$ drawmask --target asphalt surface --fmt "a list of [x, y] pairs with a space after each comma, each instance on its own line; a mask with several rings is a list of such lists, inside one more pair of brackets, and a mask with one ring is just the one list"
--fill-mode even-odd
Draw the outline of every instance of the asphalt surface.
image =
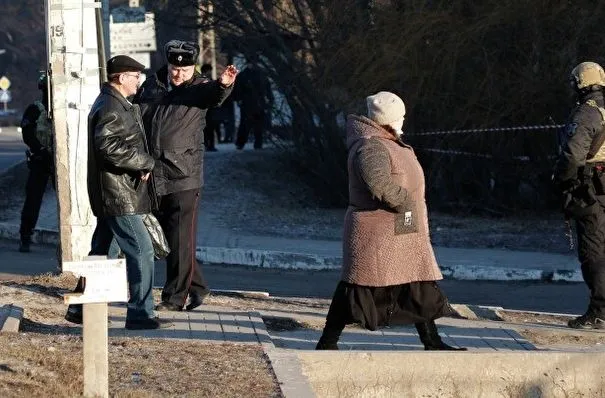
[[[452, 303], [461, 304], [486, 305], [499, 306], [509, 309], [577, 314], [583, 313], [587, 304], [588, 292], [583, 283], [504, 282], [467, 281], [445, 280], [440, 283]], [[207, 264], [201, 267], [211, 289], [266, 291], [275, 296], [330, 298], [339, 279], [339, 271], [299, 271]], [[16, 241], [0, 240], [0, 279], [10, 279], [27, 278], [28, 276], [57, 270], [56, 251], [55, 247], [46, 245], [33, 245], [31, 253], [20, 253], [17, 249], [18, 245]], [[156, 262], [156, 285], [161, 286], [164, 281], [164, 262]]]

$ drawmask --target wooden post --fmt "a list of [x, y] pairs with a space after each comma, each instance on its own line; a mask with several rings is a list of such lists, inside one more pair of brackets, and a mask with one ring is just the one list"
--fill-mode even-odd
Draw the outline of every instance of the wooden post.
[[107, 303], [91, 303], [87, 304], [83, 304], [83, 349], [84, 371], [84, 397], [108, 397], [108, 323], [107, 319], [108, 313], [108, 307]]
[[124, 259], [114, 260], [107, 260], [105, 256], [88, 256], [84, 261], [70, 262], [64, 262], [64, 271], [71, 272], [84, 279], [80, 291], [64, 294], [65, 304], [83, 304], [83, 341], [84, 397], [108, 397], [108, 307], [107, 302], [124, 302], [128, 300], [127, 286], [126, 263]]

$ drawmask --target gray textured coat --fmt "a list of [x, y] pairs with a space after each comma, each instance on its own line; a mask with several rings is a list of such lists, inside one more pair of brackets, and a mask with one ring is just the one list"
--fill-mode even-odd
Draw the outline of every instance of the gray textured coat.
[[344, 222], [342, 281], [359, 285], [379, 287], [396, 285], [419, 281], [433, 281], [442, 279], [442, 275], [437, 265], [429, 236], [427, 209], [425, 201], [425, 187], [424, 174], [411, 147], [401, 143], [389, 132], [366, 117], [350, 115], [347, 121], [347, 136], [349, 183], [349, 203]]

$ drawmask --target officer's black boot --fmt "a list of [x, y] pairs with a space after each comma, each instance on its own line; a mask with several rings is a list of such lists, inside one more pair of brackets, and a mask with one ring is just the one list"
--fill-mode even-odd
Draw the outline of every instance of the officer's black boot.
[[442, 341], [437, 329], [435, 322], [431, 320], [431, 321], [420, 323], [416, 323], [415, 326], [418, 332], [420, 339], [424, 346], [426, 350], [436, 350], [459, 351], [465, 351], [468, 349], [461, 347], [459, 348], [450, 346]]

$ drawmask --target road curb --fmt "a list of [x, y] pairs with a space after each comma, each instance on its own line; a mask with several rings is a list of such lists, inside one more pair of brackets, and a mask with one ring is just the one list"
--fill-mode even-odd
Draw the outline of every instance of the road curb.
[[[341, 268], [342, 258], [338, 256], [328, 256], [306, 253], [286, 252], [250, 249], [203, 246], [198, 246], [196, 250], [196, 258], [203, 263], [207, 263], [265, 268], [307, 270], [313, 271], [330, 270], [337, 270]], [[526, 269], [522, 268], [495, 266], [484, 266], [480, 264], [469, 264], [467, 259], [463, 265], [449, 264], [440, 266], [444, 278], [456, 280], [514, 281], [574, 282], [583, 282], [581, 271], [568, 269], [546, 270], [535, 268]], [[57, 230], [36, 228], [32, 237], [33, 243], [46, 244], [57, 244], [59, 240]], [[19, 225], [6, 223], [0, 223], [0, 238], [15, 240], [20, 240]]]

